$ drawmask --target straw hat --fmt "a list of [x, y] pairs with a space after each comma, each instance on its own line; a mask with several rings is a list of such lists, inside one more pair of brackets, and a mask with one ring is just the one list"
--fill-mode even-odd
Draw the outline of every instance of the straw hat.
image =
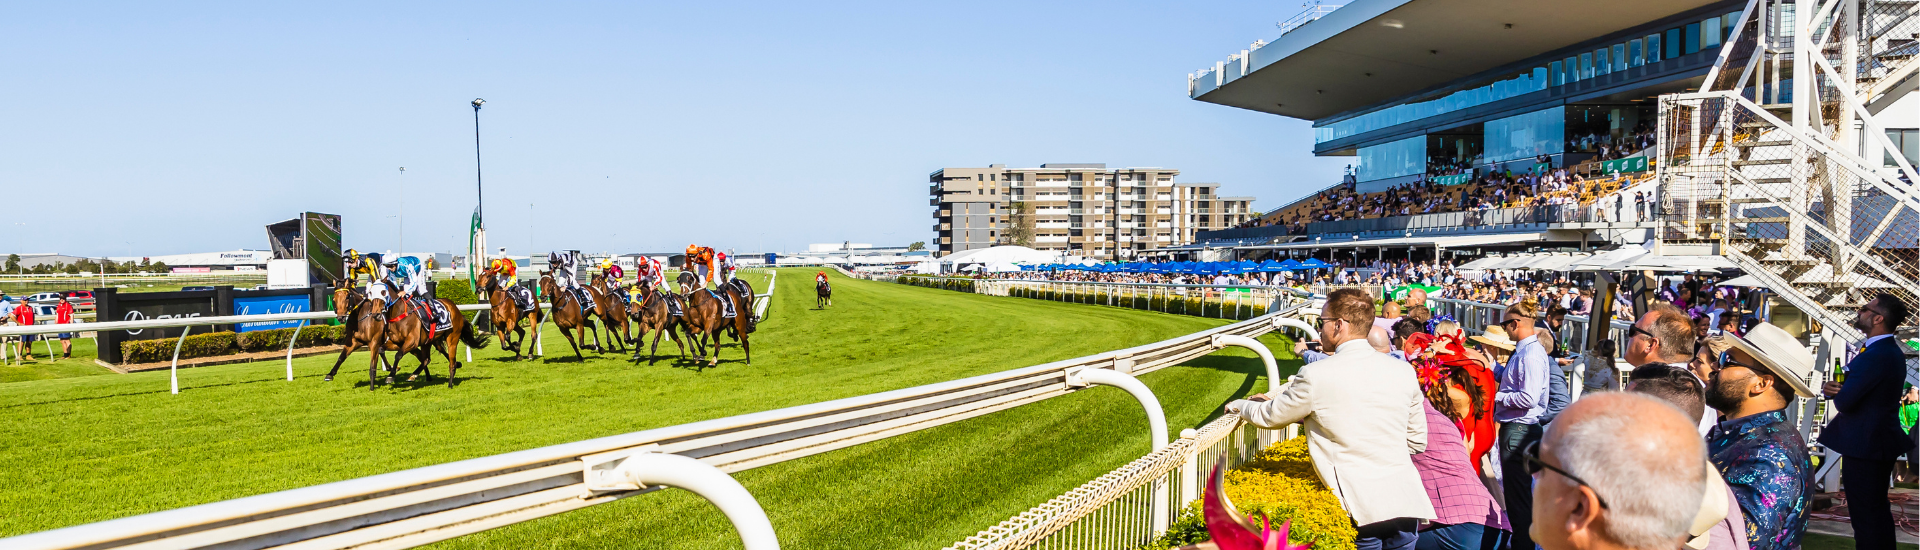
[[1494, 347], [1509, 351], [1515, 350], [1516, 344], [1507, 334], [1505, 330], [1499, 325], [1487, 325], [1484, 330], [1483, 334], [1469, 337], [1469, 339]]
[[1810, 398], [1816, 396], [1804, 381], [1812, 372], [1815, 361], [1813, 354], [1786, 331], [1769, 323], [1761, 323], [1752, 328], [1744, 338], [1730, 334], [1724, 334], [1708, 337], [1709, 348], [1718, 353], [1731, 349], [1740, 349], [1757, 360], [1775, 376], [1784, 380], [1799, 396]]

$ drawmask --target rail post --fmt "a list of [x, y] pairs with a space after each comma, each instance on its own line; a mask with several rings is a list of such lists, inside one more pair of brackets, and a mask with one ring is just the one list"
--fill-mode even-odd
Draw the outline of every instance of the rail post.
[[613, 491], [636, 490], [655, 485], [685, 489], [709, 501], [723, 512], [734, 526], [747, 550], [778, 550], [780, 546], [768, 516], [752, 495], [738, 481], [719, 469], [696, 459], [674, 454], [645, 451], [628, 456], [612, 469], [595, 469], [596, 463], [586, 456], [588, 491], [582, 498], [594, 496], [593, 491]]
[[174, 351], [170, 368], [170, 375], [171, 393], [176, 394], [180, 393], [177, 376], [177, 367], [178, 357], [184, 341], [191, 329], [191, 325], [182, 327], [183, 331], [176, 344], [176, 348]]
[[294, 380], [293, 365], [292, 363], [294, 350], [297, 347], [298, 337], [301, 330], [307, 323], [304, 319], [296, 326], [289, 343], [286, 362], [286, 380], [290, 382]]
[[1281, 384], [1277, 364], [1270, 350], [1263, 344], [1253, 338], [1238, 335], [1226, 334], [1213, 334], [1212, 339], [1212, 344], [1215, 349], [1219, 349], [1231, 346], [1243, 347], [1252, 351], [1259, 357], [1263, 364], [1268, 379], [1269, 391], [1278, 388]]

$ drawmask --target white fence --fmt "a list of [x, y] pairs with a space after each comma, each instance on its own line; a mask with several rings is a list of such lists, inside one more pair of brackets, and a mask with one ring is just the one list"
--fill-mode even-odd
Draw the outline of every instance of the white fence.
[[[302, 548], [411, 547], [652, 492], [659, 485], [682, 486], [716, 501], [741, 530], [749, 549], [778, 547], [766, 535], [765, 515], [738, 501], [742, 492], [698, 473], [707, 469], [729, 473], [809, 456], [951, 423], [1087, 389], [1101, 380], [1122, 385], [1133, 376], [1176, 365], [1232, 345], [1250, 347], [1262, 357], [1271, 380], [1278, 375], [1270, 353], [1251, 339], [1285, 326], [1304, 327], [1299, 321], [1283, 317], [1305, 304], [1294, 300], [1282, 311], [1217, 328], [1141, 346], [937, 384], [644, 431], [481, 458], [38, 533], [0, 540], [0, 547], [19, 549], [119, 548], [132, 546], [262, 548], [298, 543]], [[1149, 458], [1171, 456], [1200, 447], [1195, 438], [1184, 437], [1181, 444], [1165, 446]], [[1032, 528], [1052, 532], [1079, 519], [1061, 516]], [[1175, 507], [1161, 499], [1145, 508], [1161, 517], [1172, 513]], [[661, 460], [664, 453], [698, 461]], [[1128, 390], [1139, 397], [1146, 388], [1136, 383]], [[1146, 408], [1151, 417], [1158, 409], [1156, 400]], [[1210, 427], [1207, 437], [1224, 437]], [[1164, 432], [1150, 437], [1165, 442]]]

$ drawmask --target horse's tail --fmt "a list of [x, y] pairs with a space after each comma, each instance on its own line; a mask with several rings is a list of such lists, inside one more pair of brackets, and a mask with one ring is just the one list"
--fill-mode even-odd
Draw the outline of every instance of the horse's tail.
[[490, 337], [477, 334], [473, 323], [462, 323], [462, 327], [460, 337], [462, 342], [470, 348], [485, 348], [490, 341]]

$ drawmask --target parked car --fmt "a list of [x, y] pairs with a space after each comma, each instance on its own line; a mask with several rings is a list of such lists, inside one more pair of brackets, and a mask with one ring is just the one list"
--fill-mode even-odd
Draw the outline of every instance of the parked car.
[[96, 301], [96, 297], [92, 291], [83, 290], [65, 291], [64, 294], [69, 301], [79, 307], [90, 307], [94, 305]]
[[24, 300], [30, 304], [53, 304], [58, 302], [61, 297], [61, 292], [42, 292], [30, 295]]

